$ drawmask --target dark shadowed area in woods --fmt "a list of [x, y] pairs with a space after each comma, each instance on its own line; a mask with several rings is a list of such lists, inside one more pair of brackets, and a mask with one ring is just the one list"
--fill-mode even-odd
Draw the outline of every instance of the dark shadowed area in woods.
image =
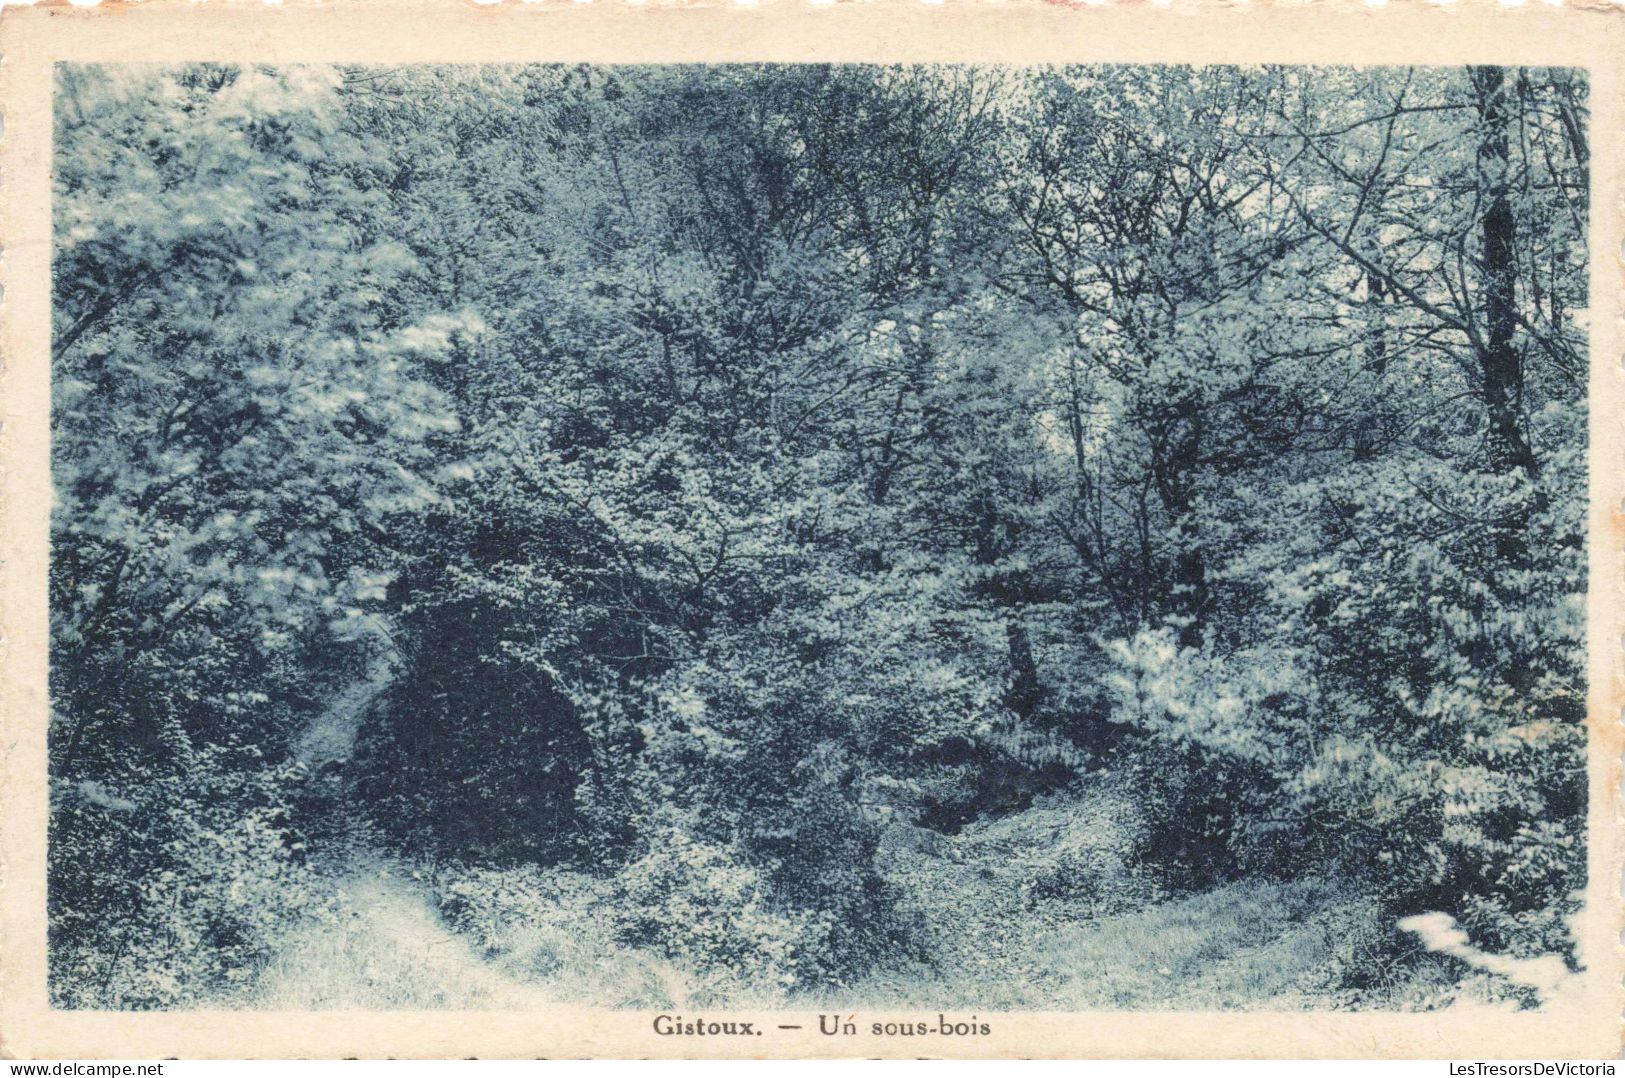
[[797, 67], [67, 67], [56, 90], [50, 901], [52, 998], [70, 1008], [878, 1005], [996, 1008], [1434, 1008], [1461, 999], [1540, 1006], [1577, 968], [1568, 922], [1584, 884], [1587, 100], [1581, 73], [1531, 69]]

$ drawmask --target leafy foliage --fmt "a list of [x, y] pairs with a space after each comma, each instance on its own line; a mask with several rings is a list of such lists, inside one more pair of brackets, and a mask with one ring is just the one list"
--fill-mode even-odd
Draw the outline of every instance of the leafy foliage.
[[[1572, 956], [1565, 923], [1584, 880], [1585, 85], [1573, 71], [1521, 70], [856, 67], [106, 68], [64, 66], [58, 87], [53, 610], [53, 985], [65, 1005], [167, 1006], [229, 991], [263, 965], [325, 864], [378, 853], [437, 867], [444, 916], [503, 960], [577, 969], [580, 936], [632, 951], [639, 1000], [757, 994], [816, 992], [974, 956], [932, 917], [975, 894], [1066, 926], [1176, 899], [1184, 910], [1254, 910], [1235, 887], [1327, 878], [1347, 938], [1327, 1000], [1403, 999], [1395, 964], [1438, 975], [1391, 927], [1401, 916], [1440, 910], [1498, 954]], [[1101, 824], [1106, 846], [1054, 822], [1047, 854], [999, 852], [999, 827], [1050, 821], [1067, 806]], [[939, 841], [990, 862], [945, 884], [909, 847]], [[1000, 856], [1021, 867], [1021, 887], [992, 886]]]

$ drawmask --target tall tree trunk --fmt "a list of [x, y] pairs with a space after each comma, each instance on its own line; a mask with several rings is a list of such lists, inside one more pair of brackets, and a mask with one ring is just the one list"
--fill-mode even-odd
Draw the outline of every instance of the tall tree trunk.
[[[1476, 346], [1483, 398], [1489, 425], [1488, 469], [1497, 474], [1521, 472], [1528, 482], [1536, 479], [1539, 466], [1523, 430], [1524, 394], [1522, 359], [1514, 337], [1518, 326], [1516, 245], [1517, 224], [1510, 197], [1510, 105], [1504, 68], [1485, 66], [1472, 68], [1469, 76], [1475, 93], [1479, 130], [1476, 164], [1478, 193], [1483, 212], [1480, 227], [1482, 250], [1481, 283], [1484, 323]], [[1527, 559], [1527, 532], [1532, 512], [1540, 507], [1541, 497], [1537, 491], [1531, 498], [1515, 498], [1495, 523], [1495, 548], [1500, 558], [1515, 566]]]
[[1172, 612], [1182, 619], [1178, 640], [1182, 648], [1197, 648], [1201, 646], [1211, 601], [1199, 528], [1195, 516], [1195, 484], [1203, 433], [1203, 419], [1199, 402], [1188, 397], [1175, 406], [1165, 443], [1153, 463], [1158, 494], [1164, 510], [1173, 527], [1177, 546], [1174, 557], [1171, 585]]
[[1365, 303], [1370, 319], [1364, 351], [1365, 370], [1370, 374], [1374, 387], [1370, 404], [1361, 410], [1355, 421], [1353, 440], [1353, 457], [1355, 461], [1370, 461], [1379, 454], [1385, 426], [1386, 399], [1385, 394], [1388, 363], [1387, 330], [1383, 313], [1387, 298], [1386, 281], [1380, 273], [1367, 272], [1365, 279], [1367, 291]]
[[1522, 469], [1531, 479], [1537, 474], [1537, 462], [1522, 429], [1523, 372], [1521, 358], [1514, 339], [1518, 323], [1516, 304], [1517, 268], [1515, 250], [1517, 227], [1510, 199], [1509, 106], [1504, 70], [1497, 67], [1474, 67], [1470, 73], [1478, 112], [1477, 182], [1484, 213], [1481, 222], [1484, 328], [1478, 348], [1483, 400], [1489, 416], [1491, 467], [1502, 473]]

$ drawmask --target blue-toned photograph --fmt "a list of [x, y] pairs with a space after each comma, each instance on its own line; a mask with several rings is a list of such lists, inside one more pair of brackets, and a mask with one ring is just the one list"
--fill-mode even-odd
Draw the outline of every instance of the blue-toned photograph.
[[1539, 1009], [1580, 977], [1573, 922], [1586, 883], [1588, 106], [1584, 71], [1528, 68], [845, 65], [439, 66], [58, 65], [54, 101], [49, 962], [53, 1006], [73, 1010], [629, 1007], [697, 1018], [709, 1007], [952, 1012], [1124, 1010], [1423, 1011], [1464, 1003]]

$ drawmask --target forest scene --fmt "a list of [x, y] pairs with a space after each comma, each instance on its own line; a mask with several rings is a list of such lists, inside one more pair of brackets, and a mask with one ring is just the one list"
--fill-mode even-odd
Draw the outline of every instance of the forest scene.
[[68, 1009], [842, 1006], [1014, 1009], [1435, 1009], [1457, 1003], [1539, 1008], [1583, 968], [1570, 925], [1586, 882], [1587, 90], [1583, 71], [1509, 68], [800, 66], [62, 66], [55, 88], [49, 951], [52, 1004]]

